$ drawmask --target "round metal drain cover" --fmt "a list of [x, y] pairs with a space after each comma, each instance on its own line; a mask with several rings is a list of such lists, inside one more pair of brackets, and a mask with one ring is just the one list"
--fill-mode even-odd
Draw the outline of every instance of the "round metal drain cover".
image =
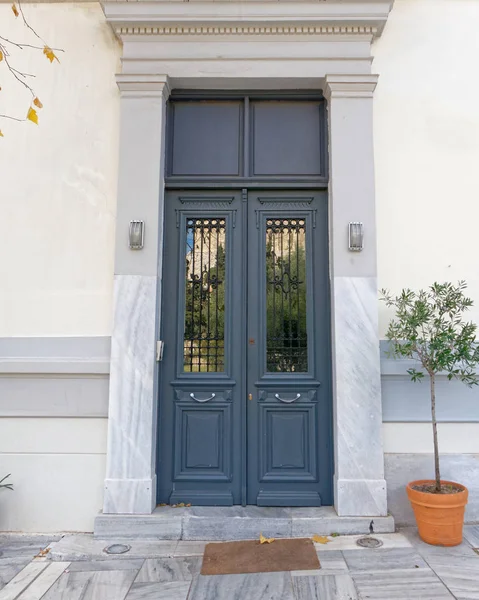
[[114, 555], [127, 553], [131, 548], [131, 546], [124, 544], [113, 544], [104, 548], [104, 552], [108, 554], [114, 554]]
[[356, 541], [357, 545], [366, 548], [372, 548], [372, 549], [381, 547], [383, 544], [383, 542], [373, 537], [368, 536], [360, 538]]

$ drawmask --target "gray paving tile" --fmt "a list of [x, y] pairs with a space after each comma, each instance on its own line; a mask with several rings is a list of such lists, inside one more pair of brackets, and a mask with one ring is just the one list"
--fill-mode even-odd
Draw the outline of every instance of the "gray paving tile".
[[464, 526], [464, 530], [463, 532], [466, 539], [471, 545], [471, 546], [475, 548], [479, 548], [479, 525], [470, 525], [468, 526]]
[[63, 537], [59, 542], [51, 544], [49, 555], [50, 560], [68, 561], [100, 559], [106, 559], [111, 560], [111, 556], [103, 552], [104, 548], [113, 543], [123, 543], [132, 546], [128, 554], [121, 555], [124, 559], [147, 558], [173, 556], [175, 550], [178, 543], [177, 541], [149, 540], [124, 540], [120, 539], [110, 540], [103, 540], [95, 538], [91, 535], [72, 535]]
[[191, 583], [189, 582], [169, 582], [167, 583], [134, 583], [125, 600], [186, 600]]
[[358, 598], [353, 580], [348, 574], [302, 577], [293, 577], [293, 587], [296, 600], [357, 600]]
[[72, 572], [63, 574], [42, 598], [42, 600], [124, 600], [133, 582], [137, 571], [129, 570], [123, 571]]
[[416, 548], [421, 555], [425, 557], [432, 555], [445, 556], [452, 556], [473, 555], [474, 553], [472, 547], [465, 537], [461, 545], [450, 547], [444, 547], [431, 545], [421, 540], [415, 527], [410, 527], [400, 529], [401, 534], [411, 542], [412, 546]]
[[427, 565], [423, 558], [413, 549], [405, 548], [396, 548], [394, 549], [385, 549], [369, 550], [366, 552], [359, 550], [347, 550], [343, 551], [343, 555], [350, 571], [352, 572], [361, 571], [373, 571], [397, 569], [404, 569], [427, 568]]
[[144, 559], [118, 559], [85, 561], [77, 561], [70, 563], [68, 570], [69, 572], [82, 571], [87, 571], [91, 572], [98, 571], [125, 570], [140, 570], [144, 563]]
[[330, 552], [318, 552], [318, 557], [321, 567], [318, 571], [291, 571], [291, 576], [296, 577], [318, 575], [340, 575], [348, 572], [348, 566], [344, 560], [343, 553], [338, 550], [334, 550]]
[[[364, 535], [346, 536], [341, 535], [337, 537], [330, 537], [327, 544], [314, 543], [317, 551], [325, 552], [341, 550], [357, 550], [367, 552], [371, 549], [359, 547], [356, 542]], [[412, 548], [411, 542], [404, 536], [400, 534], [376, 534], [373, 536], [383, 543], [382, 550], [393, 548]]]
[[291, 577], [289, 573], [263, 573], [232, 575], [200, 576], [195, 577], [192, 584], [188, 600], [294, 600]]
[[290, 572], [293, 577], [299, 576], [303, 576], [344, 574], [348, 572], [348, 568], [341, 551], [331, 551], [322, 553], [318, 552], [318, 558], [320, 561], [320, 569], [316, 571], [300, 570]]
[[20, 557], [21, 558], [7, 558], [6, 559], [0, 558], [0, 590], [14, 577], [30, 562], [30, 558]]
[[203, 556], [205, 547], [208, 542], [192, 541], [179, 541], [174, 553], [174, 556]]
[[13, 544], [17, 544], [46, 546], [52, 542], [60, 540], [65, 534], [38, 533], [34, 534], [26, 533], [0, 533], [0, 547], [6, 545]]
[[476, 600], [479, 598], [479, 556], [474, 554], [470, 556], [453, 556], [443, 555], [445, 556], [431, 555], [426, 559], [429, 565], [454, 595], [456, 598]]
[[0, 543], [0, 558], [4, 559], [7, 558], [18, 558], [23, 557], [28, 558], [32, 558], [49, 545], [49, 541], [41, 542], [7, 541], [6, 539], [5, 543]]
[[38, 563], [30, 562], [8, 583], [5, 586], [0, 592], [0, 600], [16, 600], [20, 595], [49, 565], [45, 563]]
[[341, 551], [331, 551], [329, 552], [318, 552], [318, 557], [320, 561], [321, 569], [324, 571], [347, 571], [348, 567], [344, 559], [344, 557]]
[[202, 557], [178, 557], [176, 558], [171, 558], [147, 559], [144, 563], [136, 579], [136, 583], [153, 582], [161, 583], [175, 581], [189, 581], [200, 572], [202, 561]]
[[373, 572], [355, 572], [352, 576], [361, 600], [436, 600], [453, 599], [452, 595], [438, 578], [430, 569], [409, 569], [385, 570]]
[[19, 597], [19, 600], [41, 600], [44, 595], [64, 572], [69, 565], [68, 561], [64, 563], [60, 562], [50, 562], [47, 567], [28, 587]]

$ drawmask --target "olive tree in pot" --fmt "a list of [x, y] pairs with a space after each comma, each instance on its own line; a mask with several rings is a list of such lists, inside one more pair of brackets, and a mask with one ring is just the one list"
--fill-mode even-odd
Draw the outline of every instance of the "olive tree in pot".
[[388, 355], [397, 358], [409, 358], [418, 361], [418, 367], [407, 369], [413, 382], [421, 381], [425, 377], [429, 378], [435, 469], [435, 479], [412, 481], [407, 485], [407, 493], [414, 511], [420, 537], [427, 543], [445, 546], [452, 546], [461, 544], [465, 509], [468, 497], [468, 489], [462, 484], [441, 480], [436, 411], [436, 383], [438, 375], [446, 375], [449, 380], [458, 379], [470, 387], [479, 383], [475, 369], [479, 362], [479, 347], [476, 337], [477, 325], [464, 319], [464, 313], [473, 305], [473, 301], [465, 295], [466, 283], [462, 280], [456, 285], [449, 283], [435, 283], [427, 289], [416, 292], [406, 288], [397, 296], [393, 296], [386, 290], [381, 290], [381, 298], [387, 306], [395, 308], [395, 318], [390, 322], [386, 335], [390, 343]]

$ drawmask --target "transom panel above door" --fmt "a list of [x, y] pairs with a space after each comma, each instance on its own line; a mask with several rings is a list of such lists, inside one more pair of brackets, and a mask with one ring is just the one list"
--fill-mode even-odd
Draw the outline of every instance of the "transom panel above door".
[[162, 313], [164, 348], [159, 399], [159, 502], [215, 505], [242, 504], [314, 506], [331, 503], [331, 402], [329, 368], [327, 237], [327, 193], [310, 191], [280, 192], [273, 191], [249, 192], [245, 189], [236, 191], [170, 191], [166, 196], [164, 274]]
[[195, 187], [217, 183], [238, 188], [244, 184], [251, 189], [251, 185], [293, 182], [295, 186], [303, 185], [318, 186], [327, 184], [327, 148], [325, 130], [324, 100], [320, 94], [285, 94], [281, 96], [266, 93], [250, 95], [238, 93], [220, 94], [217, 98], [205, 97], [184, 93], [176, 94], [169, 103], [168, 120], [167, 183], [169, 187], [191, 185]]

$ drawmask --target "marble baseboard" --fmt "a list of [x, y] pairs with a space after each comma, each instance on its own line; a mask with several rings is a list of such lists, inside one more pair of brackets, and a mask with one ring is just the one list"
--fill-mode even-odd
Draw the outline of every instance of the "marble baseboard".
[[333, 519], [297, 518], [292, 518], [292, 537], [311, 537], [314, 535], [329, 535], [332, 533], [338, 533], [341, 535], [352, 535], [369, 533], [369, 526], [372, 520], [375, 533], [388, 533], [394, 531], [394, 519], [391, 517], [337, 517]]
[[335, 506], [339, 516], [376, 516], [385, 517], [388, 513], [386, 487], [386, 483], [385, 479], [373, 480], [348, 480], [340, 479], [335, 482], [336, 495]]
[[103, 512], [106, 514], [110, 513], [115, 514], [151, 514], [156, 504], [156, 476], [151, 479], [106, 479], [104, 490], [104, 503]]
[[[388, 490], [388, 503], [389, 511], [394, 517], [398, 525], [415, 525], [415, 518], [406, 493], [406, 486], [409, 481], [418, 479], [431, 478], [434, 472], [433, 454], [385, 454], [385, 465]], [[479, 454], [448, 454], [441, 456], [441, 472], [444, 479], [453, 480], [467, 485], [469, 492], [469, 500], [466, 509], [465, 519], [466, 523], [479, 522]]]
[[219, 519], [204, 517], [193, 517], [186, 517], [183, 522], [183, 539], [188, 540], [237, 540], [258, 539], [260, 531], [265, 537], [284, 538], [291, 537], [292, 524], [291, 519], [271, 518], [261, 519], [239, 518], [232, 517]]

